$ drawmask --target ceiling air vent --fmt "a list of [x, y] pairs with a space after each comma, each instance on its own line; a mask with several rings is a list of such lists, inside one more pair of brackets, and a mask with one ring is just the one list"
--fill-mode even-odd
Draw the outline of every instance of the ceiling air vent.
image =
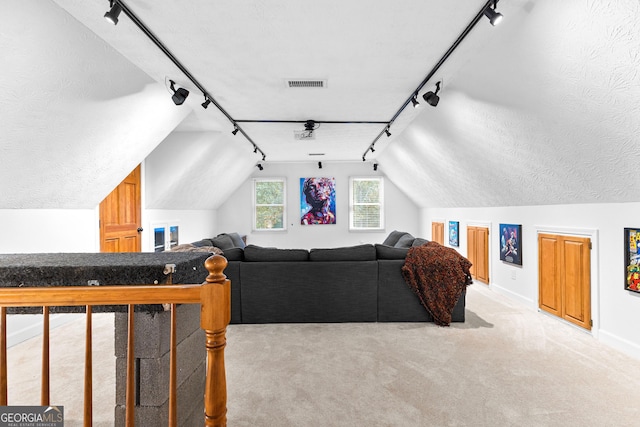
[[327, 80], [309, 79], [289, 79], [285, 81], [288, 88], [327, 88]]

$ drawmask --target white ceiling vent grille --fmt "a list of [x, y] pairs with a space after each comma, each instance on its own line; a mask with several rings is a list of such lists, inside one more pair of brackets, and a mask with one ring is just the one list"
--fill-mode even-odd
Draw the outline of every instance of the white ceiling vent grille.
[[319, 79], [289, 79], [285, 81], [288, 88], [327, 88], [327, 81]]

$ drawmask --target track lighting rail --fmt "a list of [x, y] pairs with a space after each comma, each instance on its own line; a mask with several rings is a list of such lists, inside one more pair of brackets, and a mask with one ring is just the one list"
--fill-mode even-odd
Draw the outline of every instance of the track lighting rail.
[[440, 59], [433, 67], [423, 80], [407, 99], [390, 120], [387, 122], [388, 124], [386, 128], [382, 130], [369, 146], [362, 156], [364, 162], [367, 154], [384, 133], [387, 132], [390, 127], [409, 104], [412, 104], [412, 100], [416, 95], [436, 73], [481, 19], [485, 15], [485, 11], [493, 5], [495, 7], [497, 0], [488, 0], [467, 26], [449, 48]]
[[234, 131], [237, 129], [262, 155], [264, 160], [266, 155], [250, 137], [246, 132], [237, 125], [237, 121], [233, 119], [229, 113], [218, 103], [204, 87], [172, 53], [138, 17], [122, 0], [112, 0], [112, 4], [118, 4], [129, 18], [165, 55], [203, 94], [205, 98], [211, 102], [234, 126]]

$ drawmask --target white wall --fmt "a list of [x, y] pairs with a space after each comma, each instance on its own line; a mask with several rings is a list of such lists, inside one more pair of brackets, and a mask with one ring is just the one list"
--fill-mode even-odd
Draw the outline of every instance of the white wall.
[[[609, 204], [590, 204], [479, 208], [429, 208], [421, 210], [421, 226], [428, 231], [432, 220], [460, 221], [460, 243], [459, 252], [467, 256], [466, 225], [483, 224], [490, 226], [490, 282], [493, 289], [518, 300], [535, 309], [538, 307], [538, 278], [537, 233], [542, 230], [566, 234], [585, 234], [592, 237], [592, 313], [594, 325], [592, 333], [597, 339], [640, 359], [640, 335], [637, 330], [640, 323], [640, 295], [624, 290], [624, 254], [623, 231], [624, 227], [640, 227], [637, 213], [640, 208], [640, 203], [615, 203]], [[523, 263], [521, 267], [499, 261], [499, 237], [498, 228], [500, 223], [522, 224], [522, 234], [521, 238]]]
[[33, 253], [56, 252], [94, 252], [99, 250], [99, 240], [98, 217], [97, 209], [5, 209], [0, 211], [0, 224], [2, 224], [2, 231], [0, 235], [0, 253]]
[[[384, 176], [384, 170], [373, 171], [372, 163], [364, 162], [345, 163], [337, 162], [323, 162], [323, 168], [319, 169], [317, 163], [270, 163], [266, 162], [263, 171], [256, 170], [218, 210], [218, 232], [236, 232], [247, 236], [247, 243], [263, 246], [273, 246], [281, 248], [315, 248], [348, 246], [363, 243], [381, 243], [391, 230], [399, 230], [408, 231], [416, 237], [419, 230], [418, 223], [419, 211], [417, 206], [411, 201], [388, 179], [384, 179], [385, 201], [385, 232], [348, 232], [349, 176]], [[252, 232], [252, 177], [269, 178], [287, 178], [287, 231]], [[336, 181], [336, 225], [316, 225], [304, 226], [300, 225], [300, 202], [299, 179], [305, 177], [334, 177]]]

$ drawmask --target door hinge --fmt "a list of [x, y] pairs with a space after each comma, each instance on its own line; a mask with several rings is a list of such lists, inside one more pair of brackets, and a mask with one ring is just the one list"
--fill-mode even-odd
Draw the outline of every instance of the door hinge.
[[593, 327], [593, 321], [591, 318], [590, 322], [590, 326]]
[[589, 245], [589, 249], [592, 250], [592, 243], [590, 240]]

